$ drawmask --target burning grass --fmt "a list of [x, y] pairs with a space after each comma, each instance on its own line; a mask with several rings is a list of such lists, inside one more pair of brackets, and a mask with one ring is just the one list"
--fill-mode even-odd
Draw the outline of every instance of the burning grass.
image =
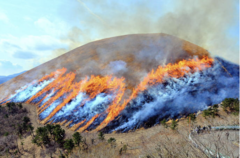
[[[138, 128], [145, 125], [152, 126], [164, 118], [176, 118], [205, 108], [213, 102], [217, 102], [225, 96], [218, 92], [226, 89], [226, 84], [219, 87], [213, 87], [215, 83], [219, 82], [218, 77], [227, 77], [221, 72], [221, 68], [211, 57], [204, 57], [201, 59], [197, 59], [182, 60], [174, 64], [168, 64], [165, 66], [159, 66], [156, 70], [152, 70], [135, 89], [133, 89], [128, 99], [124, 98], [126, 91], [125, 79], [112, 76], [94, 76], [86, 77], [78, 82], [75, 81], [75, 73], [71, 72], [65, 74], [66, 70], [65, 68], [56, 71], [36, 82], [34, 82], [17, 91], [16, 94], [10, 96], [1, 101], [5, 103], [12, 101], [30, 103], [36, 105], [39, 117], [42, 123], [56, 123], [63, 124], [71, 129], [81, 131], [98, 131], [102, 130], [109, 132], [116, 130], [126, 131]], [[176, 100], [181, 99], [190, 98], [195, 100], [198, 92], [202, 95], [202, 100], [199, 105], [195, 106], [189, 102], [182, 106], [178, 106]], [[213, 89], [211, 93], [216, 96], [209, 103], [209, 98], [208, 93]], [[237, 78], [236, 75], [230, 79], [233, 84]], [[233, 87], [234, 91], [229, 96], [238, 94]], [[150, 109], [156, 110], [149, 113]], [[220, 96], [219, 100], [215, 99]], [[206, 84], [209, 84], [209, 88]], [[173, 111], [179, 108], [179, 110]]]

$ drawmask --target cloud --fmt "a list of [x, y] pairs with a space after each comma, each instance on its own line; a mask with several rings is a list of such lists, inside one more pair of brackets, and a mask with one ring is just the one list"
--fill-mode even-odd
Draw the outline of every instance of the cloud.
[[[60, 9], [65, 11], [60, 13], [62, 19], [51, 19], [47, 17], [41, 17], [34, 22], [34, 25], [42, 35], [27, 35], [23, 37], [7, 36], [0, 39], [0, 50], [3, 55], [8, 54], [12, 57], [20, 59], [28, 59], [27, 63], [29, 67], [35, 66], [54, 58], [82, 45], [93, 41], [97, 39], [101, 39], [128, 34], [151, 33], [167, 33], [184, 39], [201, 46], [209, 50], [214, 57], [216, 55], [237, 63], [239, 54], [238, 49], [238, 36], [234, 35], [236, 31], [231, 31], [231, 37], [228, 29], [235, 28], [238, 18], [237, 0], [219, 0], [216, 4], [216, 0], [203, 0], [192, 3], [192, 0], [175, 0], [150, 2], [148, 1], [131, 1], [126, 3], [126, 1], [117, 1], [113, 3], [107, 0], [98, 1], [92, 0], [87, 1], [83, 0], [79, 1], [75, 0], [70, 0], [66, 9], [65, 5]], [[0, 12], [0, 21], [8, 22], [9, 20], [6, 14]], [[145, 50], [139, 53], [144, 59], [144, 54]], [[30, 20], [27, 16], [24, 20]], [[0, 58], [8, 60], [10, 58]]]
[[13, 64], [12, 62], [5, 60], [0, 60], [0, 76], [10, 75], [13, 74], [18, 73], [24, 71], [24, 69], [22, 68], [23, 67], [17, 64]]
[[38, 56], [45, 56], [49, 54], [51, 54], [52, 51], [58, 48], [65, 48], [69, 47], [65, 43], [54, 37], [47, 35], [42, 35], [38, 36], [28, 35], [29, 36], [20, 37], [20, 38], [13, 36], [8, 36], [0, 40], [0, 49], [1, 49], [3, 53], [11, 54], [12, 56], [20, 58], [19, 53], [23, 53], [25, 55], [29, 58], [31, 57], [32, 58]]
[[68, 26], [62, 21], [56, 20], [51, 21], [47, 18], [46, 17], [42, 17], [40, 18], [34, 22], [34, 25], [44, 31], [46, 34], [51, 35], [57, 37], [58, 35], [58, 37], [65, 34], [65, 30], [68, 30]]
[[0, 12], [0, 21], [4, 21], [2, 22], [7, 23], [9, 22], [9, 20], [8, 16], [4, 13]]
[[29, 50], [30, 49], [42, 51], [45, 50], [52, 50], [60, 47], [64, 47], [64, 44], [57, 38], [53, 36], [47, 35], [43, 35], [37, 36], [30, 35], [23, 37], [19, 39], [20, 41], [18, 42]]
[[[39, 65], [44, 62], [48, 61], [50, 59], [49, 55], [53, 58], [57, 56], [52, 56], [53, 52], [59, 48], [63, 49], [64, 50], [68, 49], [68, 45], [57, 38], [49, 35], [44, 35], [36, 36], [30, 35], [21, 37], [11, 36], [13, 35], [3, 36], [0, 40], [1, 59], [7, 60], [12, 59], [10, 60], [18, 63], [21, 64], [24, 68], [29, 69]], [[29, 61], [27, 62], [21, 62], [22, 59], [27, 60]], [[61, 52], [65, 54], [66, 51]]]
[[15, 53], [14, 51], [13, 57], [23, 59], [32, 59], [37, 57], [38, 55], [35, 54], [30, 52], [20, 51], [16, 51]]

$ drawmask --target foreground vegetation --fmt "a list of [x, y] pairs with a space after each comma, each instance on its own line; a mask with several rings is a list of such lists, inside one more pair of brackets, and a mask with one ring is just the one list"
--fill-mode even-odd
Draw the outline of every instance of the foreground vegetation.
[[4, 107], [0, 105], [0, 137], [0, 155], [17, 155], [21, 154], [20, 149], [20, 147], [17, 142], [18, 140], [22, 139], [23, 136], [27, 136], [32, 134], [33, 130], [33, 126], [31, 125], [30, 120], [27, 116], [27, 109], [23, 108], [22, 104], [8, 103]]
[[[239, 115], [239, 102], [238, 98], [234, 99], [235, 98], [227, 98], [222, 101], [221, 105], [224, 111], [228, 113], [228, 114]], [[207, 109], [203, 111], [203, 115], [205, 118], [209, 116], [213, 117], [218, 116], [219, 106], [220, 105], [216, 104], [212, 106], [211, 106]]]
[[[105, 134], [101, 132], [97, 133], [86, 133], [72, 132], [57, 124], [38, 125], [34, 124], [29, 118], [27, 109], [23, 108], [22, 104], [9, 103], [5, 106], [0, 106], [1, 126], [3, 130], [0, 130], [1, 135], [0, 140], [0, 154], [4, 157], [81, 157], [110, 157], [145, 157], [149, 158], [154, 157], [174, 157], [179, 158], [184, 157], [207, 157], [206, 153], [205, 153], [194, 146], [189, 140], [189, 131], [199, 126], [211, 126], [240, 124], [239, 123], [236, 104], [240, 102], [236, 99], [227, 98], [223, 101], [221, 105], [214, 105], [205, 110], [200, 115], [192, 114], [186, 116], [186, 119], [167, 120], [165, 119], [160, 122], [160, 125], [144, 130], [140, 129], [134, 132], [114, 134]], [[224, 140], [226, 134], [222, 134], [224, 138], [220, 139], [217, 136], [215, 132], [198, 134], [195, 138], [207, 147], [209, 147], [214, 143], [219, 151], [226, 153], [232, 157], [235, 149], [233, 145], [238, 139], [238, 135], [228, 135], [228, 140]], [[206, 139], [206, 141], [201, 141]]]

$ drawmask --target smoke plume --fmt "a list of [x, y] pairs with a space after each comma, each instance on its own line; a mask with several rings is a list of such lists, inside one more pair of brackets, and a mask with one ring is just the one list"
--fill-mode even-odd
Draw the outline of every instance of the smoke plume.
[[[166, 33], [187, 40], [204, 48], [210, 51], [213, 56], [219, 56], [238, 64], [238, 35], [233, 35], [230, 33], [232, 28], [238, 26], [238, 0], [198, 0], [193, 2], [192, 0], [173, 0], [166, 2], [156, 2], [153, 4], [147, 1], [143, 1], [131, 2], [135, 4], [127, 6], [119, 1], [111, 2], [103, 0], [104, 1], [78, 1], [72, 0], [71, 2], [73, 7], [72, 10], [66, 13], [70, 17], [70, 20], [79, 21], [79, 26], [74, 26], [62, 40], [65, 41], [69, 44], [69, 50], [92, 41], [105, 38], [129, 34], [154, 33]], [[53, 56], [63, 54], [62, 50], [59, 54]], [[158, 12], [160, 10], [163, 12]]]

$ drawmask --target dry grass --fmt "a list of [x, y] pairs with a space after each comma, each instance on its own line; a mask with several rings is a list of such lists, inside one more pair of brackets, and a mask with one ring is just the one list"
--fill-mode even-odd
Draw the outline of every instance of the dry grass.
[[[171, 62], [171, 63], [194, 56], [199, 56], [200, 58], [208, 55], [208, 51], [203, 48], [191, 43], [173, 36], [161, 33], [159, 34], [139, 34], [127, 35], [105, 39], [89, 43], [73, 50], [45, 63], [34, 68], [0, 85], [0, 99], [9, 95], [14, 94], [16, 90], [30, 83], [35, 80], [37, 80], [48, 74], [64, 67], [73, 72], [76, 70], [77, 80], [85, 76], [98, 75], [102, 75], [106, 71], [102, 69], [111, 62], [120, 60], [127, 63], [127, 72], [123, 73], [120, 77], [126, 78], [127, 85], [131, 90], [139, 83], [139, 79], [142, 73], [148, 72], [152, 69], [154, 69], [159, 65], [159, 61], [151, 59], [156, 55], [156, 51], [168, 52], [168, 56], [172, 58], [166, 58], [167, 63]], [[140, 53], [143, 53], [143, 51], [153, 55], [145, 56], [143, 61]], [[149, 49], [149, 44], [155, 44], [154, 49]], [[159, 44], [159, 40], [163, 42], [162, 44]], [[140, 54], [137, 58], [136, 56]]]
[[[207, 157], [204, 152], [194, 147], [194, 145], [190, 142], [188, 138], [189, 130], [198, 125], [205, 126], [209, 125], [214, 126], [239, 124], [239, 117], [237, 116], [227, 114], [220, 108], [220, 116], [215, 118], [209, 118], [205, 119], [201, 114], [197, 117], [196, 121], [189, 126], [187, 119], [180, 119], [178, 123], [178, 127], [176, 131], [164, 127], [160, 125], [157, 125], [151, 128], [147, 129], [139, 129], [133, 132], [123, 133], [117, 133], [105, 134], [105, 141], [99, 141], [97, 133], [89, 133], [91, 132], [81, 133], [81, 134], [86, 140], [87, 146], [87, 150], [81, 150], [77, 146], [72, 152], [70, 157], [102, 158], [117, 158], [122, 157], [126, 158], [151, 157], [160, 157], [165, 158], [172, 157], [181, 158], [190, 157], [194, 158], [197, 157], [202, 158]], [[49, 157], [48, 151], [39, 147], [34, 146], [31, 142], [31, 136], [28, 136], [22, 140], [24, 140], [23, 149], [21, 145], [21, 140], [17, 140], [22, 154], [21, 157]], [[228, 138], [231, 140], [222, 139], [220, 143], [218, 148], [231, 157], [235, 156], [239, 147], [233, 144], [238, 144], [237, 137], [233, 140], [232, 136]], [[212, 131], [211, 134], [206, 134], [198, 135], [195, 139], [205, 146], [214, 148], [212, 145], [218, 143], [218, 139], [219, 132]], [[38, 127], [43, 125], [39, 124], [37, 118], [36, 109], [34, 106], [26, 104], [22, 104], [29, 112], [28, 114], [35, 129]], [[111, 137], [116, 138], [116, 148], [112, 147], [107, 141]], [[61, 127], [66, 130], [66, 138], [70, 138], [74, 132], [69, 130], [65, 127]], [[119, 150], [125, 145], [127, 145], [127, 151], [122, 153], [122, 155], [119, 155]], [[53, 157], [59, 157], [59, 149], [57, 149]], [[92, 143], [92, 139], [94, 139], [93, 145]], [[221, 135], [224, 137], [224, 134]]]

